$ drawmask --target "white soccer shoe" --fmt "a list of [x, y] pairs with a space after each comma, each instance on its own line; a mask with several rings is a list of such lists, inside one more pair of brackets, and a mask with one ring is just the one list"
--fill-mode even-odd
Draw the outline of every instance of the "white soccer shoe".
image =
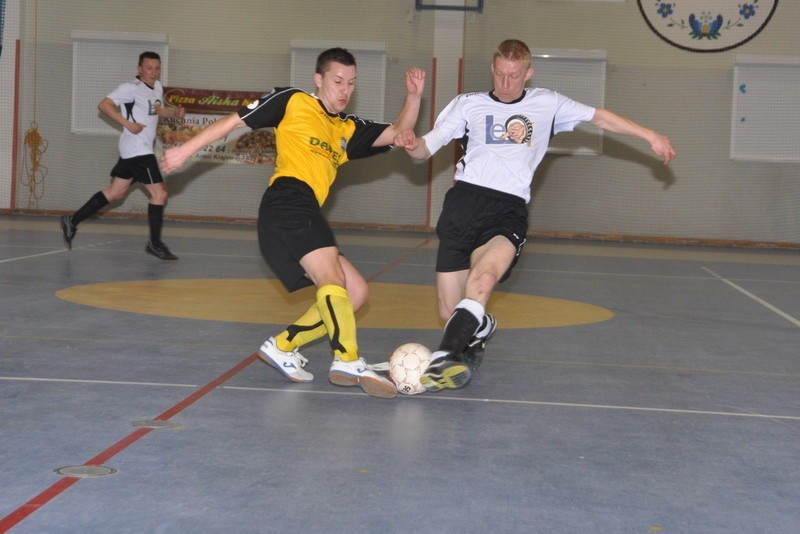
[[314, 379], [312, 374], [303, 368], [309, 361], [297, 351], [292, 351], [288, 352], [278, 349], [274, 337], [271, 337], [263, 343], [258, 352], [258, 356], [261, 360], [274, 367], [290, 380], [296, 382], [308, 382]]
[[329, 377], [330, 382], [339, 386], [359, 386], [369, 395], [381, 398], [393, 398], [397, 396], [397, 388], [391, 381], [373, 371], [363, 358], [352, 361], [345, 361], [335, 358], [330, 368]]

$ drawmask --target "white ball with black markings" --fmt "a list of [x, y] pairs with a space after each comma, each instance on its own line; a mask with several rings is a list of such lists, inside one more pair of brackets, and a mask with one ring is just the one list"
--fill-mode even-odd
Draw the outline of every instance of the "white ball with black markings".
[[426, 347], [418, 343], [407, 343], [398, 347], [389, 358], [389, 375], [391, 379], [397, 387], [399, 393], [407, 395], [413, 395], [425, 392], [424, 386], [420, 383], [420, 377], [427, 368], [430, 361], [431, 351]]

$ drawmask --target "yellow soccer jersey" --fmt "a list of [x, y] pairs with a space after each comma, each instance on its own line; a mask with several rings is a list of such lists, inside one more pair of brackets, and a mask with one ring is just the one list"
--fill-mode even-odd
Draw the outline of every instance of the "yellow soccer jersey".
[[274, 173], [269, 181], [270, 185], [277, 177], [294, 177], [308, 184], [312, 189], [320, 205], [324, 203], [340, 166], [350, 160], [370, 156], [389, 150], [389, 146], [373, 148], [372, 145], [389, 124], [370, 121], [346, 113], [332, 114], [328, 113], [320, 100], [310, 94], [296, 88], [277, 88], [237, 112], [241, 119], [252, 129], [274, 127], [277, 156]]

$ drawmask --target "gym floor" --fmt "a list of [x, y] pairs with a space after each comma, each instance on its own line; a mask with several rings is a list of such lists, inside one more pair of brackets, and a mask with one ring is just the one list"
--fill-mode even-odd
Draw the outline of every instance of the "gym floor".
[[[0, 530], [24, 533], [412, 532], [463, 533], [797, 533], [800, 519], [800, 255], [797, 251], [544, 240], [531, 239], [510, 280], [501, 286], [490, 307], [500, 322], [482, 365], [467, 388], [388, 399], [370, 398], [358, 388], [340, 388], [326, 381], [331, 355], [325, 342], [303, 349], [315, 381], [293, 384], [255, 357], [260, 344], [306, 310], [312, 293], [285, 294], [259, 256], [254, 225], [167, 222], [163, 239], [181, 259], [167, 263], [144, 253], [147, 232], [145, 220], [93, 219], [80, 226], [71, 251], [64, 250], [56, 217], [0, 216], [0, 285], [3, 294], [0, 333]], [[358, 314], [361, 353], [370, 363], [384, 362], [397, 346], [412, 341], [436, 347], [441, 327], [435, 310], [435, 235], [338, 229], [341, 249], [371, 283], [372, 303]]]

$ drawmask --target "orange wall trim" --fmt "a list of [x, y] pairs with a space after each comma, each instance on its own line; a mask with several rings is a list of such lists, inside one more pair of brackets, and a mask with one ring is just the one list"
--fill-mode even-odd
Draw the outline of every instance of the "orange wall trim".
[[20, 63], [20, 40], [17, 39], [15, 45], [14, 104], [12, 139], [12, 156], [11, 174], [10, 178], [11, 182], [10, 193], [10, 209], [13, 211], [16, 207], [16, 186], [17, 172], [18, 152], [19, 130], [19, 97]]

